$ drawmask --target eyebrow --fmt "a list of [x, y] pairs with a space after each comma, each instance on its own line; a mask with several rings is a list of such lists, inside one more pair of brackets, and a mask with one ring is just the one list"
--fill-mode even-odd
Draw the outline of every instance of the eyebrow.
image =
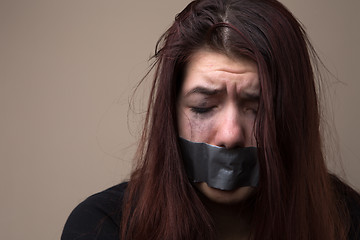
[[[196, 94], [201, 94], [205, 95], [210, 96], [216, 95], [225, 91], [225, 89], [213, 89], [202, 87], [196, 87], [194, 88], [185, 94], [185, 97], [188, 97], [189, 95]], [[242, 99], [246, 99], [244, 100], [249, 101], [255, 102], [259, 101], [260, 97], [258, 93], [250, 92], [246, 91], [242, 91], [240, 95]]]
[[196, 87], [194, 88], [185, 94], [185, 97], [190, 96], [188, 95], [199, 93], [197, 94], [202, 94], [210, 96], [219, 94], [220, 93], [225, 91], [225, 89], [213, 89], [202, 87]]

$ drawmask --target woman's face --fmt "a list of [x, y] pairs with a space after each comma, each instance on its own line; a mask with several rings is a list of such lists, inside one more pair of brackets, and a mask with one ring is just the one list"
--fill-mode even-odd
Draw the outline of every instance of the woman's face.
[[[180, 93], [177, 105], [177, 112], [180, 138], [181, 137], [194, 142], [202, 142], [231, 149], [234, 148], [256, 146], [254, 134], [254, 123], [257, 112], [259, 95], [260, 88], [256, 63], [245, 58], [239, 59], [234, 59], [222, 54], [209, 50], [202, 49], [196, 52], [192, 57], [185, 71], [184, 81]], [[212, 188], [205, 183], [197, 183], [196, 187], [209, 199], [219, 203], [238, 203], [247, 198], [254, 189], [250, 187], [243, 187], [230, 191], [224, 191]]]

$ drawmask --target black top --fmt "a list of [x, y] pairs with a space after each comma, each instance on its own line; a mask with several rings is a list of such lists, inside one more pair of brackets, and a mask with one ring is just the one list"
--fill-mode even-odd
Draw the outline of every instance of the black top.
[[122, 183], [89, 197], [75, 208], [70, 215], [65, 225], [61, 238], [61, 240], [119, 240], [119, 228], [121, 217], [121, 205], [126, 187], [127, 187], [127, 183]]
[[[119, 228], [121, 217], [121, 205], [126, 187], [127, 187], [127, 183], [122, 183], [89, 197], [75, 208], [70, 215], [65, 225], [61, 238], [61, 240], [119, 240]], [[335, 177], [334, 182], [335, 189], [338, 189], [339, 194], [343, 196], [349, 211], [352, 222], [349, 238], [349, 240], [360, 240], [360, 198], [358, 194], [349, 187], [336, 178]]]

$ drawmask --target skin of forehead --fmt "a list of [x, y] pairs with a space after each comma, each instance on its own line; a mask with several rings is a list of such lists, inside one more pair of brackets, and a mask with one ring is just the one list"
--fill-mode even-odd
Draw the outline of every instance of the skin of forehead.
[[[204, 67], [210, 68], [216, 70], [222, 70], [231, 73], [237, 74], [249, 71], [252, 72], [257, 72], [257, 67], [255, 62], [245, 57], [241, 57], [235, 58], [212, 50], [204, 49], [200, 49], [194, 53], [190, 59], [189, 67], [186, 69], [190, 70], [192, 67], [196, 66], [199, 61], [204, 59], [206, 60], [202, 62], [208, 62]], [[217, 61], [214, 61], [214, 57], [219, 59], [225, 67], [223, 68], [218, 67]]]
[[[232, 85], [236, 83], [240, 83], [239, 87], [244, 88], [253, 92], [258, 91], [260, 82], [253, 79], [257, 79], [257, 66], [255, 62], [245, 58], [231, 58], [224, 54], [209, 50], [203, 49], [193, 54], [186, 70], [185, 79], [190, 81], [184, 81], [183, 92], [187, 93], [193, 87], [199, 85], [207, 87], [216, 88], [222, 87], [225, 85]], [[201, 75], [201, 77], [197, 77], [197, 75]]]

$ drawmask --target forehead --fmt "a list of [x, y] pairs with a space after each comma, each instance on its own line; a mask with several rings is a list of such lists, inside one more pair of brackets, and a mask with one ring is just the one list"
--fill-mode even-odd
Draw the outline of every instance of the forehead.
[[225, 88], [231, 85], [235, 85], [239, 87], [253, 89], [259, 89], [259, 83], [257, 65], [254, 61], [244, 57], [240, 58], [233, 58], [221, 53], [205, 49], [201, 49], [193, 54], [185, 70], [183, 86], [183, 91], [187, 91], [197, 85], [206, 86], [216, 88]]
[[236, 73], [240, 73], [246, 71], [257, 71], [257, 67], [256, 63], [248, 58], [244, 57], [231, 57], [222, 53], [213, 50], [207, 49], [200, 49], [191, 55], [190, 60], [188, 64], [187, 71], [188, 71], [194, 68], [201, 68], [205, 70], [213, 69], [220, 70], [226, 70], [230, 72]]

